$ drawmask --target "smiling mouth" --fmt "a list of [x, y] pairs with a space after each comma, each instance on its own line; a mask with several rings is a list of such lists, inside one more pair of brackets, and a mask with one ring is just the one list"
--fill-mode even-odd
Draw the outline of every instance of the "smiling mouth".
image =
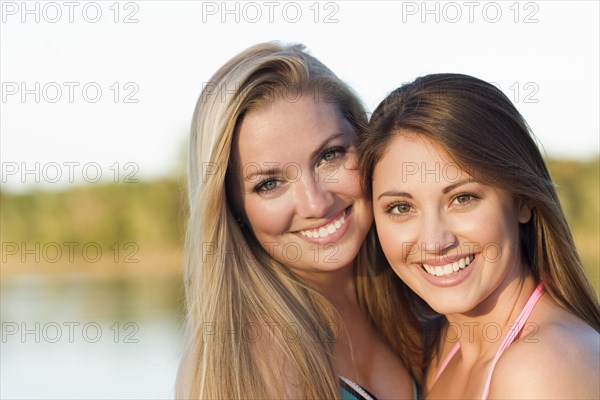
[[343, 211], [339, 217], [332, 222], [319, 227], [307, 230], [303, 230], [299, 231], [302, 236], [310, 238], [325, 238], [333, 234], [343, 226], [346, 220], [350, 206]]
[[454, 262], [450, 263], [440, 266], [431, 266], [426, 264], [422, 264], [424, 270], [430, 275], [439, 277], [452, 275], [462, 270], [468, 266], [474, 259], [474, 255], [469, 255]]

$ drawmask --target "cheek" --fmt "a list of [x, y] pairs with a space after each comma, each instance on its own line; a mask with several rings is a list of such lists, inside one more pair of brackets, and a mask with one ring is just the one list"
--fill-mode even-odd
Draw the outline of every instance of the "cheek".
[[360, 176], [357, 169], [353, 167], [349, 167], [348, 163], [352, 164], [351, 162], [347, 162], [347, 164], [339, 166], [336, 171], [323, 178], [323, 182], [330, 184], [332, 189], [335, 187], [336, 191], [351, 194], [355, 197], [366, 197], [363, 193], [360, 181]]
[[398, 226], [389, 221], [386, 217], [379, 215], [375, 215], [375, 219], [377, 234], [383, 251], [386, 257], [392, 266], [401, 262], [406, 258], [405, 252], [407, 251], [409, 246], [406, 245], [406, 239], [403, 235], [404, 231]]
[[503, 247], [509, 242], [513, 242], [518, 235], [518, 226], [516, 218], [508, 213], [504, 210], [491, 207], [482, 208], [476, 212], [466, 214], [461, 218], [454, 221], [455, 233], [465, 241], [475, 241], [481, 246]]
[[256, 237], [260, 242], [261, 237], [278, 235], [286, 231], [290, 224], [292, 216], [291, 203], [283, 200], [283, 198], [269, 201], [261, 199], [256, 199], [248, 200], [245, 204], [245, 210], [248, 222]]
[[401, 228], [387, 220], [387, 223], [381, 223], [377, 224], [377, 232], [382, 249], [386, 258], [392, 269], [399, 278], [406, 282], [410, 280], [411, 277], [409, 268], [407, 268], [407, 258], [409, 255], [412, 248], [405, 237], [402, 236], [402, 228]]

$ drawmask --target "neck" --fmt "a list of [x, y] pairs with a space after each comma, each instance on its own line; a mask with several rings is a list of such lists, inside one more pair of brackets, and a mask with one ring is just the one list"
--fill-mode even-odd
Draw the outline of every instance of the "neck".
[[332, 271], [324, 271], [302, 274], [302, 277], [311, 282], [327, 300], [331, 302], [334, 307], [340, 311], [349, 307], [358, 305], [356, 297], [354, 273], [354, 263]]
[[529, 275], [525, 277], [514, 279], [506, 284], [499, 287], [491, 294], [474, 310], [469, 313], [446, 315], [449, 323], [445, 338], [454, 342], [458, 339], [461, 347], [461, 354], [465, 360], [477, 360], [488, 355], [494, 355], [506, 335], [511, 334], [512, 326], [534, 290], [536, 283], [533, 276]]

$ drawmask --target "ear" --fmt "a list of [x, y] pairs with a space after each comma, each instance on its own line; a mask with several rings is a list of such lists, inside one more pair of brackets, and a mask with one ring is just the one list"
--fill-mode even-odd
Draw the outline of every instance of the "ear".
[[519, 223], [525, 224], [526, 223], [530, 221], [532, 214], [532, 209], [527, 200], [519, 197], [517, 200], [518, 204], [518, 217]]

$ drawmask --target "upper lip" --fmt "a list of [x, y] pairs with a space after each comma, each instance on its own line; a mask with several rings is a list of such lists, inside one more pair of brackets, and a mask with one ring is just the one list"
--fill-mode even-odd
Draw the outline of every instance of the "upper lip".
[[459, 254], [455, 255], [447, 255], [429, 256], [422, 260], [421, 259], [421, 264], [426, 264], [430, 266], [441, 266], [455, 262], [466, 257], [470, 255], [473, 256], [473, 254]]
[[337, 212], [331, 217], [323, 222], [318, 223], [298, 230], [294, 232], [313, 230], [314, 229], [318, 229], [322, 227], [324, 227], [332, 223], [336, 220], [340, 218], [345, 212], [347, 208], [345, 208], [338, 212]]

